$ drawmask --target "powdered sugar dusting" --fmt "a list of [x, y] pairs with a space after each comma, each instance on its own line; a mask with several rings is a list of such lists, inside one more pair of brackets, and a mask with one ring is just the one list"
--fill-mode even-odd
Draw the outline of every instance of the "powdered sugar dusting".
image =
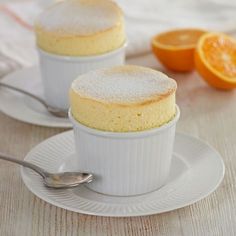
[[176, 89], [177, 86], [175, 81], [171, 79], [164, 74], [160, 72], [147, 68], [137, 66], [133, 66], [122, 66], [116, 67], [109, 69], [105, 69], [91, 72], [84, 75], [79, 76], [72, 84], [72, 89], [81, 95], [79, 96], [91, 98], [96, 100], [106, 102], [121, 103], [132, 103], [145, 101], [155, 96], [156, 97], [161, 96], [167, 93], [171, 90]]
[[89, 35], [111, 28], [120, 22], [121, 16], [119, 8], [115, 4], [114, 2], [107, 0], [65, 0], [51, 7], [45, 11], [41, 14], [35, 24], [38, 25], [49, 31], [55, 31], [66, 34], [70, 34]]

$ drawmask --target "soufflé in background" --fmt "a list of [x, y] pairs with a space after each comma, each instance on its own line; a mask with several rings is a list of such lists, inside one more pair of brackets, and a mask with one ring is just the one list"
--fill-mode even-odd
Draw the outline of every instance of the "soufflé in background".
[[114, 66], [123, 65], [125, 61], [125, 57], [126, 39], [123, 12], [115, 2], [108, 0], [66, 0], [53, 5], [44, 11], [37, 19], [35, 25], [36, 41], [39, 54], [42, 79], [46, 103], [52, 107], [67, 111], [69, 107], [68, 91], [72, 82], [77, 76], [88, 72], [92, 70]]
[[48, 52], [60, 55], [75, 56], [83, 56], [103, 54], [121, 47], [125, 41], [124, 20], [122, 11], [114, 2], [107, 0], [67, 0], [54, 5], [43, 12], [36, 22], [35, 27], [36, 32], [37, 44], [40, 48]]

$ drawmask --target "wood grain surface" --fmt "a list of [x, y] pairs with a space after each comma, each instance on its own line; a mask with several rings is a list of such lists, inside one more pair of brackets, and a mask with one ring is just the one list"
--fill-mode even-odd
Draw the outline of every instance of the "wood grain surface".
[[[42, 236], [109, 235], [135, 236], [152, 235], [181, 235], [188, 236], [195, 235], [200, 236], [223, 235], [230, 236], [236, 235], [236, 144], [236, 91], [224, 92], [210, 88], [196, 73], [182, 74], [174, 74], [168, 71], [163, 71], [177, 80], [178, 85], [177, 102], [181, 110], [181, 117], [176, 130], [201, 138], [217, 149], [221, 154], [226, 166], [225, 178], [219, 188], [212, 194], [199, 202], [187, 207], [167, 213], [145, 217], [115, 218], [90, 216], [71, 212], [53, 206], [41, 200], [32, 194], [24, 185], [21, 179], [19, 167], [10, 163], [0, 161], [0, 236]], [[49, 128], [36, 126], [19, 122], [0, 113], [0, 150], [22, 160], [28, 151], [43, 140], [65, 130], [61, 129]], [[129, 63], [148, 65], [162, 70], [150, 54], [139, 60], [131, 59]]]

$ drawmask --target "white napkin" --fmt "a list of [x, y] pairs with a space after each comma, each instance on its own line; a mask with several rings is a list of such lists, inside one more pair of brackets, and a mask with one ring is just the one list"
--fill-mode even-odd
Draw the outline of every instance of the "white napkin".
[[228, 0], [177, 0], [173, 1], [159, 0], [117, 0], [123, 9], [126, 17], [128, 39], [130, 43], [128, 47], [128, 55], [136, 55], [150, 50], [150, 41], [151, 37], [159, 32], [174, 28], [189, 27], [198, 27], [216, 31], [221, 31], [228, 32], [226, 31], [236, 30], [236, 1]]
[[16, 63], [22, 66], [30, 66], [36, 63], [37, 59], [37, 54], [35, 48], [35, 38], [32, 29], [32, 25], [34, 17], [42, 10], [33, 2], [25, 2], [19, 2], [11, 3], [0, 6], [0, 41], [0, 45], [1, 65], [6, 61], [6, 63], [10, 60], [5, 60], [4, 61], [4, 57], [10, 59]]
[[[128, 40], [127, 56], [136, 56], [150, 51], [150, 40], [156, 33], [178, 27], [200, 27], [212, 30], [221, 31], [228, 31], [236, 29], [236, 1], [226, 0], [177, 0], [173, 1], [159, 0], [117, 0], [124, 11], [126, 19]], [[15, 2], [4, 5], [10, 13], [0, 9], [0, 36], [1, 40], [0, 45], [0, 53], [12, 58], [23, 66], [28, 66], [36, 63], [37, 58], [34, 45], [34, 37], [32, 26], [35, 18], [42, 10], [42, 6], [45, 0], [39, 0], [35, 1], [31, 1]]]

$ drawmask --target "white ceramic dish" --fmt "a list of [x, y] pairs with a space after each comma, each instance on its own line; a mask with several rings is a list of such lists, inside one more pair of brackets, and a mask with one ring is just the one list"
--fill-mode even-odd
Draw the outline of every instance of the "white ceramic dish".
[[103, 54], [94, 56], [75, 57], [66, 56], [62, 56], [48, 53], [40, 49], [38, 49], [40, 61], [41, 72], [44, 90], [46, 101], [50, 106], [66, 110], [69, 108], [68, 92], [72, 82], [77, 76], [96, 69], [114, 66], [123, 65], [125, 60], [125, 53], [126, 43], [121, 47], [108, 53]]
[[76, 164], [78, 169], [94, 174], [95, 180], [90, 184], [88, 184], [88, 188], [100, 193], [119, 196], [127, 196], [141, 194], [153, 191], [164, 185], [168, 177], [171, 164], [171, 160], [175, 134], [175, 127], [180, 115], [179, 107], [176, 105], [176, 115], [170, 122], [160, 127], [144, 131], [120, 133], [118, 132], [106, 132], [86, 127], [75, 120], [69, 111], [69, 117], [73, 125], [75, 137], [75, 141], [77, 161]]
[[[25, 95], [9, 90], [5, 88], [0, 88], [0, 111], [13, 118], [31, 124], [49, 127], [71, 128], [72, 126], [68, 118], [59, 118], [52, 115], [38, 102], [34, 100]], [[33, 67], [29, 68], [25, 68], [12, 73], [3, 78], [1, 81], [7, 84], [17, 87], [21, 88], [41, 97], [44, 98], [42, 84], [38, 67]]]
[[[219, 185], [223, 178], [225, 169], [224, 164], [219, 154], [211, 147], [199, 139], [183, 134], [176, 133], [172, 163], [169, 178], [164, 186], [158, 190], [146, 194], [130, 197], [117, 197], [97, 193], [83, 186], [74, 189], [64, 190], [54, 190], [46, 188], [42, 183], [41, 177], [28, 169], [22, 167], [21, 172], [23, 180], [28, 189], [41, 199], [56, 206], [79, 213], [102, 216], [124, 217], [133, 216], [141, 216], [155, 214], [169, 211], [189, 205], [202, 199], [214, 191]], [[74, 137], [72, 131], [68, 131], [57, 135], [46, 140], [31, 150], [26, 157], [25, 160], [36, 164], [50, 171], [54, 171], [75, 170], [75, 153]]]

